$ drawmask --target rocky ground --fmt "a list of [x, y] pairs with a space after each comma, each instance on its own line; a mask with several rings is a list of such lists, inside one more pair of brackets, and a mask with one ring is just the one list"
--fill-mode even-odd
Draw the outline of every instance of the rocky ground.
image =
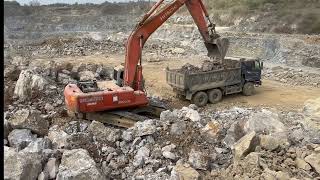
[[[209, 69], [201, 63], [207, 61], [205, 49], [196, 28], [184, 20], [184, 16], [175, 16], [149, 39], [144, 50], [144, 72], [148, 93], [152, 97], [156, 96], [167, 101], [172, 108], [162, 113], [159, 118], [136, 123], [134, 127], [127, 129], [118, 128], [95, 121], [87, 121], [68, 116], [64, 104], [63, 89], [66, 84], [80, 80], [97, 79], [98, 81], [111, 79], [113, 67], [124, 62], [124, 44], [133, 24], [109, 14], [100, 19], [107, 30], [103, 31], [81, 24], [72, 26], [57, 17], [53, 22], [61, 25], [65, 32], [45, 26], [40, 36], [30, 38], [27, 31], [15, 26], [21, 22], [40, 21], [34, 17], [24, 20], [22, 16], [16, 17], [7, 17], [6, 30], [10, 32], [5, 40], [4, 78], [5, 84], [4, 153], [5, 179], [60, 179], [230, 179], [320, 179], [320, 103], [319, 36], [266, 34], [235, 32], [227, 28], [218, 28], [219, 32], [230, 39], [231, 46], [227, 56], [249, 56], [262, 59], [265, 63], [262, 87], [257, 89], [256, 95], [249, 97], [234, 96], [226, 98], [220, 103], [199, 108], [186, 101], [175, 98], [171, 88], [165, 84], [165, 67], [176, 68], [189, 63], [185, 68]], [[71, 32], [86, 27], [86, 32]], [[113, 26], [116, 22], [121, 20], [120, 26]], [[69, 11], [58, 7], [56, 11]], [[73, 20], [82, 19], [75, 15]], [[70, 11], [79, 16], [78, 11]], [[38, 25], [45, 24], [42, 19]]]

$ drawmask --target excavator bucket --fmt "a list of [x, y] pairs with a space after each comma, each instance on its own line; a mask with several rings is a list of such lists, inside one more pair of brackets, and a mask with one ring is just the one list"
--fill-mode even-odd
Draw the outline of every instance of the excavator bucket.
[[208, 51], [208, 57], [212, 58], [216, 57], [223, 60], [226, 55], [227, 51], [229, 47], [229, 40], [225, 38], [218, 38], [209, 43], [205, 43], [206, 47]]

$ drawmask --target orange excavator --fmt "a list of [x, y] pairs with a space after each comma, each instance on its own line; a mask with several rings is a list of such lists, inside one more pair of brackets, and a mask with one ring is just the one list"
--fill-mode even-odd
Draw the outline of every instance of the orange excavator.
[[95, 82], [97, 81], [80, 82], [73, 84], [68, 84], [64, 89], [65, 102], [68, 110], [77, 114], [80, 113], [87, 113], [116, 110], [145, 107], [150, 104], [144, 89], [144, 81], [142, 73], [142, 50], [146, 41], [154, 31], [158, 28], [183, 5], [185, 4], [199, 30], [208, 51], [208, 56], [211, 57], [223, 59], [226, 53], [228, 45], [228, 41], [220, 37], [215, 30], [215, 24], [213, 24], [205, 7], [202, 0], [174, 0], [160, 8], [161, 4], [163, 4], [164, 0], [159, 0], [140, 21], [132, 32], [127, 41], [126, 48], [125, 64], [124, 67], [115, 68], [113, 77], [115, 81], [111, 83]]

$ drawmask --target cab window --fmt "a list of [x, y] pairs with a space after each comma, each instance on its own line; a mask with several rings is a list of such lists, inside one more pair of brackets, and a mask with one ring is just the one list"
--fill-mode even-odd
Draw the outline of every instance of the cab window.
[[258, 70], [262, 67], [260, 67], [260, 62], [256, 61], [255, 62], [255, 68], [254, 69]]

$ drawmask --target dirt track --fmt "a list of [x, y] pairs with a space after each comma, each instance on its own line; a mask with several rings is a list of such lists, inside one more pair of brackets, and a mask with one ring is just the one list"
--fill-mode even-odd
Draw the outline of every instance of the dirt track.
[[[275, 81], [267, 80], [263, 80], [263, 86], [256, 88], [256, 94], [253, 96], [247, 97], [240, 94], [231, 95], [224, 97], [223, 101], [217, 104], [206, 106], [209, 108], [225, 108], [233, 106], [255, 107], [259, 106], [268, 107], [272, 107], [285, 110], [298, 110], [302, 108], [304, 102], [308, 99], [313, 99], [320, 96], [320, 92], [318, 88], [307, 87], [303, 86], [290, 86]], [[178, 108], [189, 104], [189, 102], [177, 99], [170, 86], [166, 84], [165, 75], [165, 69], [168, 65], [171, 68], [176, 68], [186, 63], [197, 65], [201, 64], [201, 60], [194, 59], [174, 59], [158, 62], [144, 62], [143, 70], [148, 92], [151, 95], [159, 96], [172, 102], [173, 106]], [[115, 54], [107, 57], [102, 55], [97, 55], [81, 57], [75, 57], [55, 58], [54, 61], [64, 63], [70, 63], [74, 64], [79, 63], [101, 63], [113, 67], [118, 65], [124, 62], [124, 55]], [[48, 59], [37, 59], [32, 62], [35, 63], [44, 63], [48, 62]], [[146, 60], [148, 57], [144, 57]]]

